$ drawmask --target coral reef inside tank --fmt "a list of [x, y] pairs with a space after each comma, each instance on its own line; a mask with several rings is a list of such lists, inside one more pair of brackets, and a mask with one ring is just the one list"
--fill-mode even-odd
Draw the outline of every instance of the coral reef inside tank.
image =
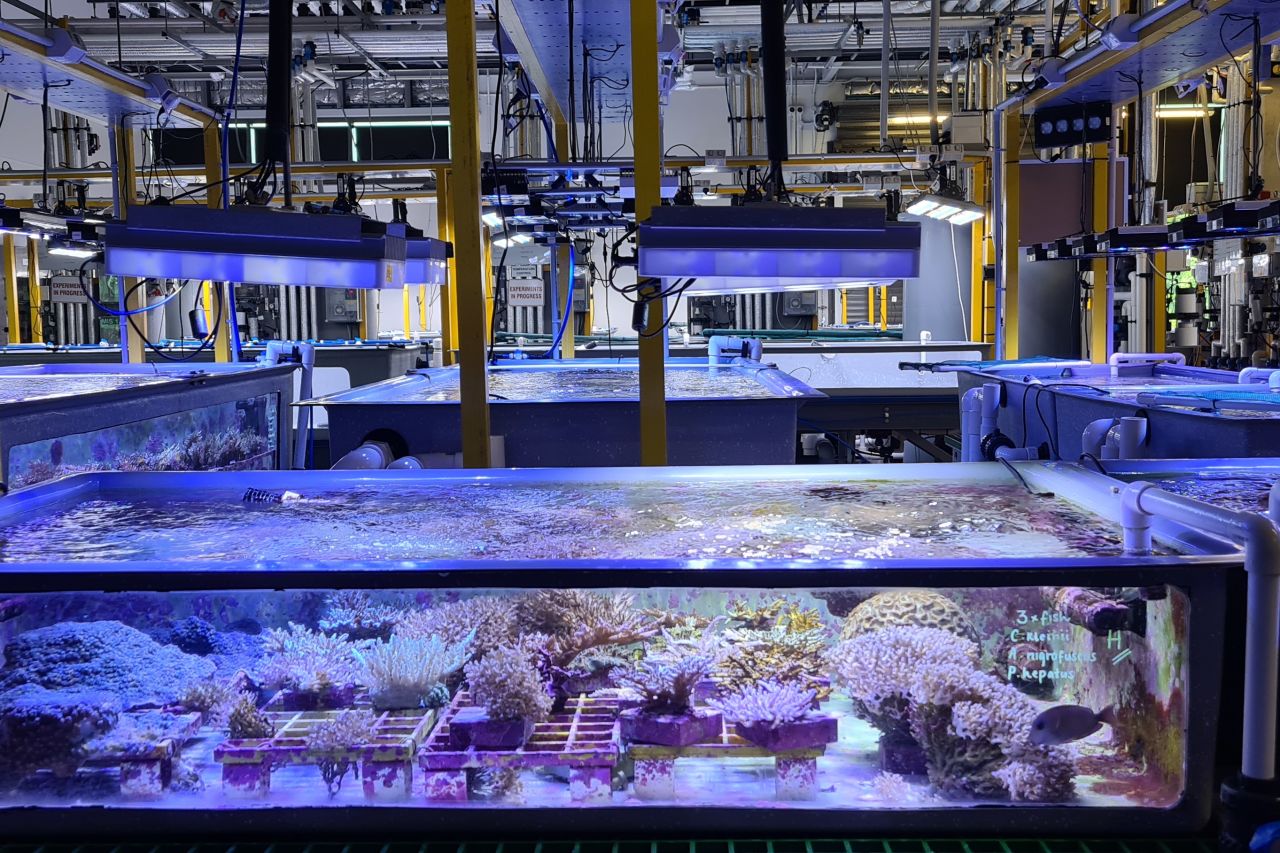
[[272, 394], [165, 415], [142, 421], [18, 445], [11, 450], [9, 464], [13, 486], [27, 486], [57, 477], [95, 471], [192, 471], [266, 469], [275, 468], [276, 398]]
[[393, 804], [433, 807], [746, 806], [757, 808], [898, 809], [1034, 804], [1170, 807], [1182, 797], [1186, 761], [1188, 598], [1177, 588], [1015, 588], [758, 590], [655, 588], [626, 590], [372, 590], [30, 595], [0, 601], [0, 806], [68, 802], [172, 808], [253, 808], [276, 805]]

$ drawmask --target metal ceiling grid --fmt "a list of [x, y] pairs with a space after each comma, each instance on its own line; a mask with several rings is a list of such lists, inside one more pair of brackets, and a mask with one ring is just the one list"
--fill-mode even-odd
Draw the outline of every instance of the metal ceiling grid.
[[583, 48], [589, 49], [588, 66], [590, 78], [599, 82], [597, 89], [600, 115], [607, 120], [620, 120], [629, 113], [628, 106], [631, 100], [630, 9], [627, 0], [574, 0], [574, 44], [570, 60], [568, 0], [515, 0], [514, 7], [553, 90], [551, 94], [567, 114], [570, 98], [570, 65], [571, 61], [578, 115], [582, 116]]
[[139, 81], [87, 57], [78, 62], [64, 64], [48, 57], [53, 40], [0, 20], [0, 88], [28, 102], [40, 105], [47, 90], [49, 107], [72, 114], [109, 123], [120, 123], [134, 127], [199, 127], [214, 116], [186, 101], [180, 109], [161, 114], [160, 103], [147, 97], [147, 88]]
[[1209, 66], [1230, 61], [1230, 56], [1249, 49], [1252, 39], [1251, 22], [1231, 19], [1227, 16], [1258, 17], [1263, 46], [1273, 43], [1280, 34], [1280, 5], [1268, 0], [1229, 0], [1169, 34], [1127, 51], [1117, 60], [1102, 59], [1103, 67], [1097, 73], [1081, 72], [1082, 82], [1074, 83], [1070, 80], [1061, 90], [1050, 90], [1032, 101], [1036, 109], [1097, 101], [1109, 101], [1118, 104], [1133, 100], [1139, 95], [1136, 80], [1141, 80], [1143, 93], [1149, 93], [1197, 75]]

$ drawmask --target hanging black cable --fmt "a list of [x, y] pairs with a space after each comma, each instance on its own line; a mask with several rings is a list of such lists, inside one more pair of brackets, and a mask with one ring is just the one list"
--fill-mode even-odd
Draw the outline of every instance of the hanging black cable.
[[292, 0], [270, 0], [268, 22], [267, 98], [266, 113], [266, 159], [282, 166], [285, 207], [292, 206], [290, 162], [291, 100], [291, 69], [293, 52], [292, 37]]
[[763, 89], [767, 153], [770, 164], [770, 180], [769, 195], [775, 200], [781, 200], [783, 194], [782, 163], [788, 160], [786, 71], [785, 26], [787, 14], [782, 0], [761, 0], [761, 60], [763, 67]]

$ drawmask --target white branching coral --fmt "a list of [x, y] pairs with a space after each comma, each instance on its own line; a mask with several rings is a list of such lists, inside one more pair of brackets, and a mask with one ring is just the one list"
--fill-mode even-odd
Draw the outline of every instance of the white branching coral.
[[1033, 702], [1015, 688], [977, 669], [978, 653], [976, 644], [941, 629], [904, 626], [870, 631], [837, 646], [828, 656], [835, 682], [849, 694], [856, 713], [893, 738], [910, 738], [923, 750], [931, 784], [940, 795], [950, 797], [997, 796], [1007, 793], [1016, 800], [1061, 801], [1074, 795], [1074, 769], [1068, 752], [1060, 747], [1034, 747], [1027, 740], [1037, 710]]
[[319, 621], [319, 627], [325, 634], [346, 634], [349, 638], [357, 640], [388, 637], [402, 612], [393, 606], [374, 603], [369, 593], [362, 590], [337, 590], [326, 598], [327, 611]]
[[528, 650], [519, 646], [500, 646], [481, 658], [466, 665], [465, 671], [467, 684], [476, 703], [485, 707], [490, 718], [496, 720], [531, 720], [536, 722], [546, 719], [552, 707], [552, 699]]
[[353, 647], [346, 634], [330, 635], [314, 631], [304, 626], [290, 622], [287, 629], [269, 629], [265, 635], [264, 647], [266, 654], [262, 668], [263, 679], [268, 685], [304, 691], [317, 691], [354, 682], [356, 674], [356, 664], [352, 651]]
[[709, 700], [708, 705], [721, 711], [729, 722], [746, 724], [761, 723], [773, 728], [800, 720], [806, 716], [812, 708], [817, 693], [794, 682], [766, 681], [758, 685], [744, 688], [720, 699]]
[[948, 663], [959, 662], [971, 668], [976, 667], [980, 652], [976, 644], [941, 629], [904, 626], [873, 631], [841, 643], [826, 654], [833, 682], [852, 699], [855, 713], [887, 735], [901, 737], [907, 734], [908, 693], [912, 689], [915, 669], [932, 662]]
[[395, 635], [413, 638], [437, 636], [450, 643], [456, 643], [471, 636], [471, 657], [480, 658], [499, 646], [512, 644], [517, 638], [516, 604], [512, 599], [495, 596], [476, 596], [457, 601], [441, 603], [429, 609], [402, 613], [394, 630]]
[[384, 643], [375, 643], [352, 651], [360, 665], [359, 681], [368, 687], [374, 706], [381, 708], [417, 708], [444, 677], [460, 669], [470, 657], [471, 634], [452, 644], [436, 636], [420, 638], [396, 636]]
[[692, 710], [694, 691], [699, 683], [708, 679], [721, 660], [724, 650], [721, 633], [710, 630], [698, 638], [689, 640], [679, 639], [664, 631], [662, 650], [643, 659], [633, 667], [618, 674], [617, 679], [620, 686], [639, 695], [645, 710], [654, 713], [682, 714]]

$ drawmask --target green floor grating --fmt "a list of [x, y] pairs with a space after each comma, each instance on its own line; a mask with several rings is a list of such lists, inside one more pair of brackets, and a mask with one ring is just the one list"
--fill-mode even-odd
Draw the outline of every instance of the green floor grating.
[[404, 843], [312, 843], [300, 842], [112, 844], [108, 843], [0, 845], [0, 853], [1214, 853], [1218, 846], [1205, 839], [1084, 840], [1080, 839], [831, 839], [827, 840], [758, 840], [526, 842]]

